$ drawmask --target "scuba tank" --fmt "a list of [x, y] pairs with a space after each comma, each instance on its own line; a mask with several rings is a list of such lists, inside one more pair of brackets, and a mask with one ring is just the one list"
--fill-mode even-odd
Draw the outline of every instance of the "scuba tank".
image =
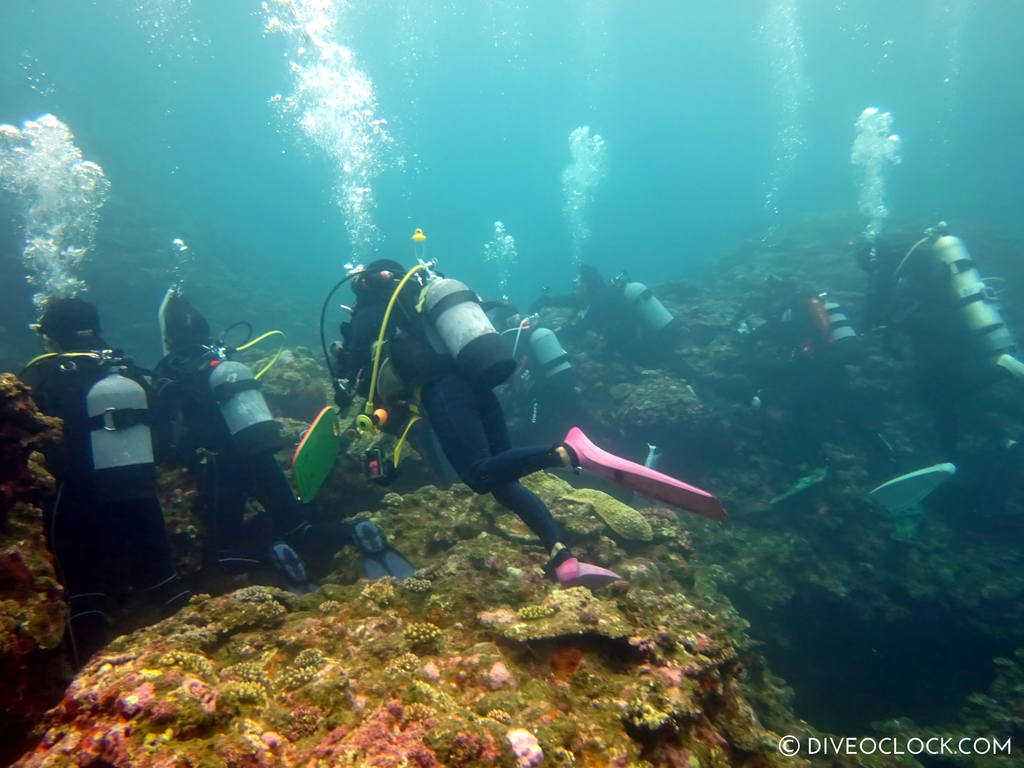
[[857, 339], [857, 334], [841, 305], [829, 298], [827, 294], [821, 294], [819, 298], [827, 318], [829, 332], [828, 333], [829, 344], [838, 344]]
[[623, 295], [640, 324], [656, 334], [662, 331], [673, 322], [675, 318], [653, 294], [647, 286], [638, 282], [628, 282], [622, 287]]
[[113, 369], [89, 388], [85, 398], [90, 427], [90, 440], [93, 470], [99, 471], [136, 466], [152, 466], [154, 461], [147, 396], [143, 386]]
[[531, 362], [544, 377], [549, 379], [571, 370], [572, 367], [566, 352], [560, 343], [555, 333], [547, 328], [539, 327], [531, 330], [528, 341]]
[[261, 432], [271, 432], [276, 436], [277, 426], [259, 388], [259, 384], [249, 367], [237, 361], [226, 359], [213, 359], [207, 364], [212, 368], [207, 383], [226, 425], [233, 442], [242, 445]]
[[480, 386], [493, 387], [507, 380], [515, 368], [515, 363], [503, 341], [486, 315], [476, 294], [460, 281], [448, 278], [435, 278], [428, 283], [421, 299], [428, 339], [437, 352], [447, 352], [454, 360], [459, 371], [471, 381]]
[[948, 270], [950, 287], [955, 307], [971, 335], [978, 339], [979, 349], [986, 358], [995, 358], [1000, 365], [1004, 356], [1011, 356], [1017, 350], [1012, 336], [1001, 316], [998, 303], [991, 289], [986, 286], [976, 268], [962, 240], [952, 235], [943, 234], [932, 242], [932, 253]]

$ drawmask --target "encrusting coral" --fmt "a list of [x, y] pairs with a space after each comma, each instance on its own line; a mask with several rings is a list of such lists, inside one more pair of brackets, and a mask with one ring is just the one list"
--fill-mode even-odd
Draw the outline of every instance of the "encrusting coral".
[[40, 414], [30, 398], [28, 388], [10, 373], [0, 377], [0, 681], [0, 762], [7, 756], [6, 747], [19, 743], [27, 726], [55, 701], [59, 694], [61, 663], [56, 651], [63, 635], [66, 618], [64, 593], [56, 578], [53, 562], [45, 543], [42, 506], [55, 487], [54, 479], [44, 469], [40, 449], [61, 439], [62, 421]]
[[[177, 766], [439, 766], [574, 764], [757, 766], [800, 765], [778, 755], [740, 691], [742, 669], [736, 649], [713, 604], [691, 590], [685, 559], [667, 557], [676, 539], [662, 539], [665, 566], [648, 563], [672, 591], [619, 583], [595, 595], [582, 588], [560, 589], [543, 576], [544, 549], [480, 532], [436, 548], [448, 521], [436, 515], [437, 503], [466, 514], [471, 496], [427, 487], [388, 509], [389, 523], [406, 537], [397, 543], [430, 579], [430, 592], [395, 588], [393, 583], [326, 584], [313, 594], [298, 596], [270, 587], [250, 587], [219, 597], [199, 596], [174, 617], [116, 640], [90, 661], [39, 727], [40, 743], [15, 764], [21, 768], [46, 768], [70, 764], [142, 768]], [[579, 550], [606, 550], [611, 567], [623, 554], [596, 532]], [[576, 502], [549, 498], [554, 512], [564, 519], [586, 514]]]

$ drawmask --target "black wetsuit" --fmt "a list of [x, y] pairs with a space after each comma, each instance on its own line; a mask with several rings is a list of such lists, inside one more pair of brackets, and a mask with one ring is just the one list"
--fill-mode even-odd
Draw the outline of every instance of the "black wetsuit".
[[[550, 446], [511, 449], [504, 414], [491, 388], [476, 386], [459, 373], [450, 357], [434, 352], [422, 334], [419, 318], [410, 310], [393, 311], [388, 330], [389, 356], [409, 392], [419, 388], [421, 405], [446, 457], [459, 477], [477, 493], [490, 493], [502, 504], [517, 514], [548, 548], [565, 537], [542, 499], [518, 482], [519, 478], [541, 469], [560, 466], [559, 459]], [[387, 298], [369, 298], [360, 300], [344, 333], [345, 345], [333, 368], [337, 377], [360, 383], [355, 389], [365, 396], [371, 367], [370, 350], [379, 333]]]
[[[70, 609], [69, 634], [76, 663], [80, 664], [107, 642], [106, 593], [121, 561], [127, 564], [132, 586], [148, 594], [164, 613], [171, 613], [185, 603], [190, 595], [177, 575], [156, 490], [153, 466], [97, 480], [93, 467], [86, 393], [106, 373], [97, 360], [85, 356], [47, 358], [25, 369], [20, 376], [32, 389], [32, 396], [42, 412], [64, 419], [64, 439], [62, 444], [47, 452], [47, 463], [58, 482], [58, 491], [46, 515], [47, 535], [61, 579], [67, 590]], [[120, 373], [142, 385], [153, 404], [149, 385], [140, 373], [128, 365]]]
[[307, 519], [275, 455], [282, 443], [277, 422], [268, 422], [245, 440], [233, 440], [208, 384], [209, 364], [215, 357], [206, 347], [197, 347], [164, 357], [154, 369], [162, 411], [171, 419], [180, 422], [174, 440], [177, 457], [197, 478], [204, 511], [212, 534], [217, 564], [230, 570], [253, 568], [265, 563], [269, 541], [248, 541], [244, 531], [246, 501], [251, 498], [258, 501], [270, 517], [272, 540], [283, 540], [304, 554], [329, 555], [352, 540], [352, 526], [339, 522], [311, 524]]

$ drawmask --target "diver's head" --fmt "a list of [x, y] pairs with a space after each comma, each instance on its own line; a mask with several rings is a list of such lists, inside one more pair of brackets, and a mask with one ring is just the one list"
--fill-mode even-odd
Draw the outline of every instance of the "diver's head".
[[380, 259], [367, 264], [352, 280], [352, 289], [358, 300], [386, 299], [390, 297], [397, 283], [406, 273], [406, 269], [398, 262], [387, 259]]
[[603, 277], [597, 268], [586, 264], [581, 264], [578, 269], [578, 275], [574, 282], [575, 289], [577, 294], [583, 297], [589, 297], [595, 295], [606, 285]]
[[197, 347], [208, 346], [212, 344], [210, 328], [205, 318], [180, 294], [175, 291], [169, 292], [161, 309], [161, 322], [165, 350], [171, 354], [179, 354], [193, 350]]
[[100, 337], [101, 329], [97, 308], [92, 303], [76, 298], [62, 298], [49, 301], [36, 327], [52, 351], [61, 351], [102, 348], [106, 345]]

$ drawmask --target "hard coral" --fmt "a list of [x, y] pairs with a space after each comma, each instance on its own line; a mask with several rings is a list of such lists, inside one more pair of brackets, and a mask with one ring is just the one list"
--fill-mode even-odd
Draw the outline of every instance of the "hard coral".
[[647, 542], [653, 539], [652, 527], [642, 513], [603, 492], [593, 489], [576, 489], [564, 496], [568, 500], [590, 505], [598, 516], [619, 536], [628, 540]]

